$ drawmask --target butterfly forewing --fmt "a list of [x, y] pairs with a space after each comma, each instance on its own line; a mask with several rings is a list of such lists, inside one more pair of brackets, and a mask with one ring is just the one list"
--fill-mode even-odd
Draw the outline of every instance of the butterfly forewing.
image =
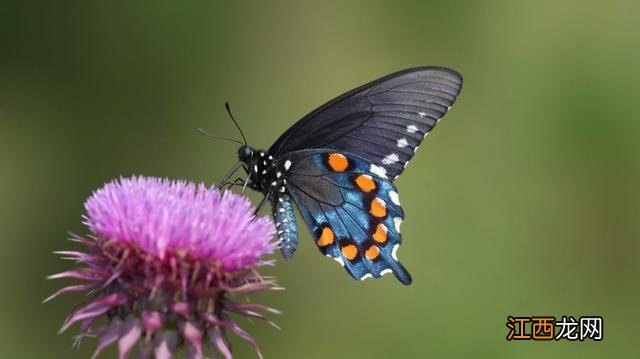
[[420, 67], [406, 70], [389, 75], [353, 90], [327, 103], [303, 118], [282, 135], [269, 150], [279, 157], [289, 152], [315, 148], [333, 149], [339, 152], [353, 154], [369, 161], [381, 168], [385, 177], [393, 179], [400, 175], [423, 139], [446, 113], [453, 104], [462, 86], [462, 77], [453, 70], [437, 67]]

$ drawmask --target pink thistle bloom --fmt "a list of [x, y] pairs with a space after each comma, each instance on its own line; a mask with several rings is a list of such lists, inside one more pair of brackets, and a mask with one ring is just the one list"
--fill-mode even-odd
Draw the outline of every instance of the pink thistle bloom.
[[[183, 181], [171, 181], [154, 178], [132, 177], [111, 182], [95, 192], [85, 203], [87, 214], [85, 222], [92, 234], [86, 238], [74, 235], [72, 240], [87, 247], [86, 251], [57, 251], [63, 258], [77, 261], [82, 267], [53, 275], [48, 278], [73, 278], [82, 282], [60, 289], [45, 301], [70, 292], [87, 292], [90, 298], [75, 308], [65, 321], [61, 333], [77, 322], [80, 327], [79, 339], [88, 336], [98, 336], [98, 342], [94, 357], [109, 345], [117, 343], [120, 358], [125, 358], [137, 345], [139, 357], [171, 358], [176, 351], [184, 349], [189, 358], [203, 358], [205, 351], [218, 352], [225, 358], [232, 357], [227, 332], [234, 333], [250, 343], [261, 357], [256, 341], [229, 317], [230, 312], [262, 320], [277, 328], [262, 312], [279, 313], [264, 305], [231, 301], [233, 297], [240, 297], [257, 292], [281, 289], [272, 278], [260, 276], [256, 268], [272, 263], [261, 259], [278, 248], [273, 238], [276, 229], [270, 217], [255, 218], [250, 202], [243, 196]], [[98, 325], [100, 318], [106, 318], [106, 325]]]

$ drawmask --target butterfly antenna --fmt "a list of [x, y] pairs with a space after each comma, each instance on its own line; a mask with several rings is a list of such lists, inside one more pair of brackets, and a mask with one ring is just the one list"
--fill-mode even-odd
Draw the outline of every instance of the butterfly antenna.
[[233, 142], [243, 145], [243, 143], [238, 140], [226, 137], [225, 137], [214, 135], [201, 128], [198, 128], [198, 132], [202, 134], [212, 138], [224, 140]]
[[247, 145], [247, 141], [245, 136], [238, 123], [234, 117], [230, 109], [230, 106], [228, 102], [225, 102], [225, 107], [228, 113], [235, 125], [239, 131], [244, 141], [244, 145]]

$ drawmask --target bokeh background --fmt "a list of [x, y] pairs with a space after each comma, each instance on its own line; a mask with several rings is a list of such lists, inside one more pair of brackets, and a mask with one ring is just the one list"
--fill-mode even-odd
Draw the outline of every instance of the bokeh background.
[[[197, 126], [225, 136], [239, 137], [222, 104], [229, 100], [252, 145], [266, 148], [293, 122], [328, 99], [379, 76], [410, 66], [438, 63], [462, 72], [466, 81], [459, 101], [424, 144], [404, 176], [397, 181], [407, 216], [403, 228], [405, 243], [398, 254], [414, 277], [414, 285], [405, 288], [392, 278], [356, 283], [334, 262], [319, 255], [305, 230], [295, 260], [285, 264], [278, 256], [274, 273], [287, 291], [262, 296], [261, 300], [282, 310], [281, 331], [256, 323], [243, 323], [260, 341], [266, 358], [569, 357], [592, 358], [633, 356], [637, 351], [640, 233], [640, 97], [640, 30], [638, 2], [562, 1], [410, 1], [265, 2], [259, 1], [45, 2], [4, 0], [0, 6], [0, 254], [1, 289], [0, 356], [4, 358], [86, 358], [93, 350], [96, 341], [85, 341], [79, 350], [71, 350], [73, 331], [56, 335], [67, 312], [81, 298], [70, 296], [43, 305], [41, 301], [64, 282], [44, 280], [47, 275], [70, 267], [51, 252], [68, 248], [67, 231], [86, 233], [80, 222], [85, 198], [111, 178], [136, 174], [214, 182], [236, 161], [236, 145], [196, 135]], [[506, 342], [506, 316], [604, 316], [603, 342]], [[238, 357], [255, 357], [245, 344], [234, 340]]]

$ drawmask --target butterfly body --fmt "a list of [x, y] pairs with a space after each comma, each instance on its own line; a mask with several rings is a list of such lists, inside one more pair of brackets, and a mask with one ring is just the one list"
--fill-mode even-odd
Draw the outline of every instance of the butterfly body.
[[354, 279], [378, 278], [391, 272], [405, 285], [411, 284], [411, 276], [397, 259], [397, 250], [402, 241], [400, 226], [404, 218], [397, 190], [393, 182], [402, 172], [422, 141], [454, 102], [461, 88], [463, 78], [453, 70], [437, 67], [419, 67], [394, 73], [350, 91], [315, 110], [292, 126], [266, 152], [242, 145], [238, 153], [248, 175], [247, 186], [264, 194], [266, 200], [271, 202], [283, 256], [289, 260], [297, 247], [297, 227], [295, 220], [294, 204], [298, 208], [321, 253], [338, 261]]
[[291, 160], [279, 161], [275, 160], [273, 155], [266, 151], [262, 150], [258, 150], [248, 146], [243, 146], [238, 149], [239, 158], [245, 165], [245, 170], [249, 176], [247, 180], [247, 186], [250, 188], [260, 192], [265, 196], [265, 199], [271, 202], [274, 217], [276, 222], [281, 252], [284, 258], [288, 260], [292, 258], [297, 246], [297, 229], [295, 215], [291, 199], [288, 190], [286, 175], [291, 165]]

